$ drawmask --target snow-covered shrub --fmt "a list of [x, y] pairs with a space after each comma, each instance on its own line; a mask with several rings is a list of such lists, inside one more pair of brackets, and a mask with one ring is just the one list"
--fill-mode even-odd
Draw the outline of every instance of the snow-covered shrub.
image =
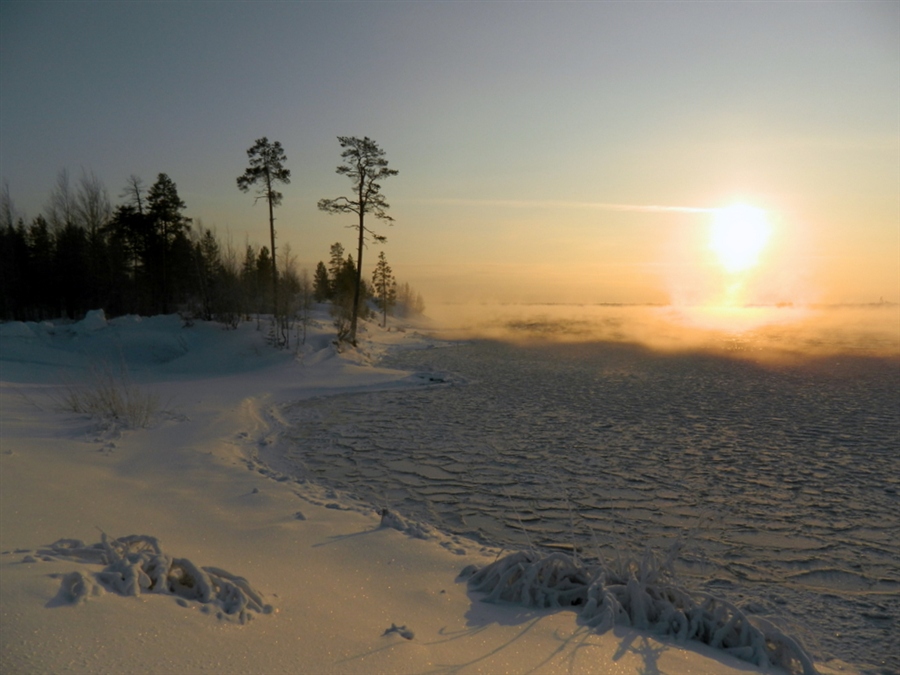
[[250, 618], [249, 611], [266, 614], [274, 610], [245, 579], [216, 567], [199, 567], [187, 558], [175, 558], [163, 552], [157, 538], [145, 535], [131, 535], [111, 540], [103, 533], [101, 542], [87, 547], [81, 540], [61, 539], [39, 552], [43, 557], [106, 565], [104, 569], [91, 575], [76, 571], [62, 577], [61, 598], [76, 605], [101, 589], [124, 596], [137, 596], [146, 592], [168, 594], [207, 605], [218, 607], [223, 616], [233, 617], [243, 624]]
[[66, 410], [81, 414], [86, 414], [99, 419], [116, 421], [130, 428], [142, 428], [148, 426], [161, 410], [159, 395], [144, 390], [130, 382], [123, 367], [117, 374], [108, 364], [91, 368], [86, 384], [68, 383], [64, 392], [58, 399], [58, 403]]
[[598, 561], [587, 563], [560, 552], [545, 554], [530, 550], [512, 553], [480, 569], [470, 566], [463, 571], [471, 590], [485, 593], [485, 602], [509, 602], [537, 608], [574, 608], [585, 624], [601, 631], [620, 625], [671, 637], [681, 643], [690, 640], [701, 642], [761, 667], [778, 666], [793, 674], [815, 675], [816, 671], [810, 657], [800, 644], [763, 619], [747, 616], [732, 604], [706, 593], [692, 593], [676, 584], [671, 566], [673, 555], [662, 561], [648, 551], [641, 560], [625, 559], [611, 565]]

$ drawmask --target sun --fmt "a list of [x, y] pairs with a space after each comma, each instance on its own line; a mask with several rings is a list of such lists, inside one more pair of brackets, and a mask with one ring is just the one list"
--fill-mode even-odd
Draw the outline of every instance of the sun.
[[743, 204], [737, 204], [715, 210], [710, 233], [709, 247], [716, 255], [720, 263], [727, 272], [734, 274], [746, 271], [756, 266], [771, 234], [771, 228], [764, 210]]

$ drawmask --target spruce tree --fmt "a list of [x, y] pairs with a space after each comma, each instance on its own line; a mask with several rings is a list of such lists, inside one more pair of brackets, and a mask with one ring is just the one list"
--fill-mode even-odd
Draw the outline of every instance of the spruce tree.
[[190, 260], [191, 248], [184, 231], [188, 229], [191, 219], [184, 217], [181, 213], [187, 206], [179, 197], [176, 185], [166, 173], [160, 173], [156, 181], [150, 189], [147, 196], [147, 203], [153, 241], [151, 245], [154, 251], [154, 263], [159, 266], [159, 279], [161, 294], [161, 309], [163, 314], [169, 313], [169, 301], [173, 293], [173, 271], [180, 267], [179, 263], [185, 263], [185, 244], [187, 248], [187, 261]]
[[261, 307], [269, 306], [269, 302], [272, 297], [272, 293], [276, 292], [276, 288], [267, 284], [266, 280], [271, 278], [275, 267], [274, 261], [270, 255], [269, 250], [265, 245], [259, 251], [256, 262], [256, 281], [258, 297], [258, 301]]
[[387, 315], [396, 302], [396, 282], [393, 276], [391, 268], [387, 262], [384, 252], [381, 251], [375, 268], [373, 274], [373, 285], [377, 304], [382, 313], [382, 327], [386, 327]]
[[333, 298], [338, 291], [337, 285], [339, 277], [345, 265], [344, 252], [344, 248], [338, 241], [330, 246], [330, 257], [328, 269], [328, 273], [331, 281], [331, 288], [330, 297]]
[[313, 285], [313, 296], [316, 302], [323, 302], [331, 298], [331, 285], [327, 268], [325, 266], [324, 262], [319, 261], [315, 270]]

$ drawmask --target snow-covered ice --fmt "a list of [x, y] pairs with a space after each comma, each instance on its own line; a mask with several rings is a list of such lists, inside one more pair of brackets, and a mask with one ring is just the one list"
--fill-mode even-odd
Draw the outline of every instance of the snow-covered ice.
[[593, 554], [627, 550], [639, 553], [646, 544], [662, 551], [684, 536], [686, 545], [678, 561], [679, 574], [702, 589], [774, 618], [802, 634], [820, 657], [841, 657], [875, 665], [894, 650], [890, 627], [900, 621], [900, 474], [895, 470], [900, 439], [900, 372], [896, 360], [845, 355], [791, 364], [765, 364], [706, 353], [655, 354], [631, 345], [511, 345], [493, 342], [474, 342], [445, 349], [406, 352], [389, 362], [407, 368], [456, 373], [468, 383], [402, 392], [372, 392], [299, 401], [282, 409], [290, 425], [265, 456], [295, 468], [289, 469], [434, 523], [453, 533], [512, 546], [578, 546]]
[[[661, 636], [645, 621], [599, 633], [592, 621], [549, 605], [486, 604], [459, 574], [466, 566], [488, 570], [509, 532], [571, 550], [582, 548], [584, 531], [601, 541], [612, 529], [619, 543], [661, 546], [705, 508], [699, 501], [680, 510], [675, 475], [691, 462], [707, 471], [700, 478], [721, 521], [698, 534], [709, 559], [679, 563], [693, 583], [714, 570], [703, 592], [716, 598], [747, 585], [779, 587], [773, 579], [758, 579], [740, 557], [749, 551], [774, 550], [765, 575], [782, 568], [782, 586], [826, 587], [846, 627], [859, 619], [843, 604], [850, 593], [875, 624], [895, 628], [895, 527], [887, 502], [896, 498], [896, 473], [877, 464], [866, 469], [847, 461], [839, 511], [863, 505], [867, 527], [841, 513], [846, 524], [808, 521], [809, 504], [828, 498], [831, 476], [818, 465], [745, 451], [748, 469], [728, 472], [736, 448], [753, 435], [724, 419], [684, 421], [683, 446], [720, 435], [667, 472], [653, 469], [654, 434], [641, 435], [638, 412], [602, 401], [603, 418], [582, 429], [586, 446], [623, 436], [631, 457], [646, 456], [646, 464], [560, 463], [573, 478], [603, 468], [607, 479], [601, 502], [585, 499], [597, 489], [569, 479], [562, 499], [533, 491], [543, 474], [544, 488], [560, 482], [548, 469], [547, 451], [521, 443], [570, 442], [580, 414], [563, 398], [540, 409], [516, 410], [510, 399], [534, 372], [485, 396], [478, 388], [503, 371], [457, 367], [473, 344], [448, 347], [423, 332], [368, 330], [362, 351], [336, 352], [324, 314], [299, 354], [274, 351], [251, 322], [232, 332], [204, 322], [185, 329], [176, 317], [107, 319], [95, 313], [81, 324], [0, 324], [2, 425], [0, 463], [0, 669], [4, 672], [125, 672], [138, 664], [146, 672], [628, 672], [705, 673], [756, 672], [759, 668], [706, 645]], [[166, 402], [147, 429], [130, 429], [117, 419], [91, 419], [58, 410], [64, 387], [87, 382], [91, 369], [105, 362]], [[844, 415], [843, 426], [865, 423], [862, 441], [807, 428], [810, 444], [823, 436], [853, 450], [872, 449], [897, 429], [863, 404], [847, 409], [822, 386], [808, 395]], [[596, 375], [638, 394], [651, 375], [630, 372], [609, 344], [610, 364]], [[707, 396], [719, 396], [702, 381], [709, 364], [700, 359], [678, 374]], [[741, 607], [724, 598], [716, 602], [743, 615], [786, 613], [755, 599]], [[885, 504], [857, 493], [873, 475], [889, 481]], [[748, 512], [728, 511], [728, 496], [742, 474], [758, 476], [739, 493]], [[521, 438], [490, 430], [491, 415], [514, 415], [502, 424], [533, 429]], [[859, 568], [847, 571], [839, 549], [848, 542], [863, 542]], [[871, 374], [857, 363], [844, 378], [870, 397]], [[798, 500], [750, 496], [792, 477], [778, 488]], [[837, 657], [816, 665], [823, 672], [854, 672]], [[787, 425], [773, 424], [773, 443], [794, 442]], [[871, 606], [873, 575], [885, 586], [880, 609]], [[673, 396], [658, 380], [643, 395]], [[809, 564], [783, 567], [800, 550]], [[737, 414], [737, 397], [725, 401], [727, 414]], [[784, 507], [785, 528], [770, 518]], [[435, 401], [445, 410], [433, 419]]]

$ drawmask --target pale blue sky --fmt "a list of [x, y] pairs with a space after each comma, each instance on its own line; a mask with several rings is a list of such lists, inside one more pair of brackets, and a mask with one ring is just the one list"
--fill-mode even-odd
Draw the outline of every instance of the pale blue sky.
[[767, 282], [756, 282], [759, 298], [862, 300], [900, 297], [900, 3], [894, 2], [326, 2], [1, 2], [0, 7], [0, 169], [18, 209], [31, 218], [41, 210], [60, 168], [94, 170], [115, 200], [131, 173], [151, 184], [160, 171], [171, 175], [192, 217], [231, 235], [236, 243], [268, 241], [265, 211], [234, 186], [251, 144], [263, 134], [284, 144], [293, 178], [278, 214], [279, 239], [290, 242], [304, 267], [327, 257], [330, 242], [354, 242], [342, 219], [316, 211], [317, 199], [346, 193], [347, 180], [336, 175], [339, 135], [368, 135], [380, 143], [399, 175], [383, 184], [395, 220], [385, 251], [397, 274], [436, 298], [495, 297], [508, 300], [663, 301], [700, 282], [691, 270], [703, 264], [698, 238], [708, 215], [614, 210], [582, 204], [611, 204], [719, 207], [739, 198], [771, 211], [784, 241], [774, 250]]

